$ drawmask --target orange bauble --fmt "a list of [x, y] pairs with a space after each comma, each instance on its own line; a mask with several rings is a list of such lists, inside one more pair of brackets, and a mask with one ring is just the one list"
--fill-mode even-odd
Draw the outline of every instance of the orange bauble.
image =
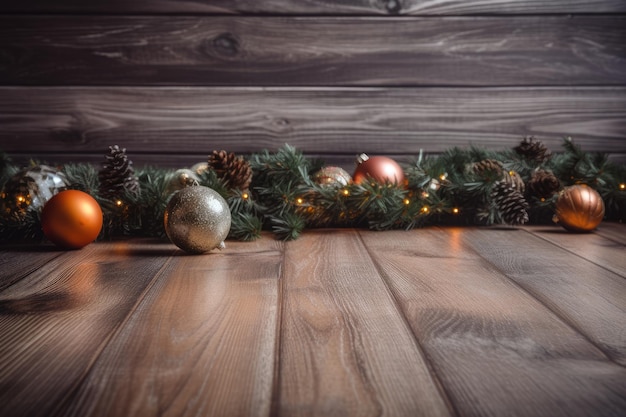
[[394, 183], [398, 185], [403, 186], [405, 182], [405, 178], [403, 170], [399, 164], [392, 159], [384, 156], [377, 156], [369, 157], [365, 154], [360, 154], [357, 159], [357, 166], [353, 175], [353, 180], [357, 185], [369, 177], [375, 181], [381, 183]]
[[78, 249], [83, 247], [95, 240], [101, 231], [103, 220], [102, 210], [96, 200], [88, 194], [77, 190], [67, 190], [57, 194], [46, 203], [43, 209], [41, 218], [43, 231], [46, 237], [56, 245], [69, 249]]
[[567, 187], [559, 193], [555, 209], [557, 221], [566, 229], [575, 232], [588, 232], [593, 230], [599, 225], [603, 218], [605, 213], [605, 208], [604, 203], [599, 193], [592, 188], [585, 185], [576, 185]]

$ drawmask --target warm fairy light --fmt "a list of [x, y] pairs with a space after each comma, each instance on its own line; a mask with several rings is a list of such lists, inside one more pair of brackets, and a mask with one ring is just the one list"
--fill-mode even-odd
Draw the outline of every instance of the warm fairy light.
[[25, 197], [20, 195], [17, 198], [18, 203], [22, 203], [26, 201]]
[[429, 193], [425, 191], [424, 192], [423, 191], [421, 195], [423, 198], [427, 198], [429, 197]]
[[249, 198], [249, 194], [244, 192], [241, 196], [243, 198], [241, 199], [247, 200]]
[[441, 181], [445, 181], [447, 177], [448, 174], [446, 173], [444, 173], [440, 175], [439, 178]]
[[117, 200], [116, 203], [117, 206], [120, 207], [123, 205], [123, 201], [121, 200]]
[[621, 183], [620, 185], [619, 183], [619, 188], [620, 190], [624, 190], [626, 189], [626, 185], [625, 183]]
[[512, 170], [510, 170], [509, 173], [510, 176], [515, 176], [516, 172]]
[[425, 213], [424, 214], [429, 212], [429, 210], [428, 206], [425, 206], [421, 208], [421, 213]]
[[410, 204], [410, 200], [407, 198], [406, 197], [403, 201], [405, 205], [409, 205]]
[[342, 194], [345, 196], [349, 196], [350, 193], [348, 189], [343, 189]]
[[452, 213], [455, 214], [459, 214], [460, 211], [458, 207], [454, 207], [452, 210]]
[[300, 205], [305, 201], [301, 198], [299, 196], [296, 200], [296, 202], [299, 206]]

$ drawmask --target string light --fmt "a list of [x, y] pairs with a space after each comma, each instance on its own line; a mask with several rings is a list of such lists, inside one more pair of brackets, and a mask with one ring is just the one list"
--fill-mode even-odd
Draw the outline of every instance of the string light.
[[249, 194], [245, 192], [241, 195], [241, 196], [243, 200], [248, 200], [249, 198]]
[[516, 172], [512, 170], [510, 170], [509, 173], [510, 176], [515, 176]]
[[411, 201], [407, 198], [406, 197], [403, 201], [403, 202], [405, 205], [409, 205]]
[[20, 194], [17, 198], [18, 203], [22, 203], [26, 201], [25, 197], [21, 195]]
[[448, 175], [447, 173], [444, 173], [440, 175], [439, 178], [441, 181], [445, 181]]
[[420, 211], [421, 211], [421, 213], [425, 214], [429, 212], [429, 210], [428, 206], [423, 206]]
[[619, 189], [623, 191], [624, 190], [626, 189], [626, 184], [624, 183], [620, 183], [619, 185]]
[[121, 200], [117, 200], [116, 203], [117, 206], [120, 207], [123, 205], [123, 201]]
[[349, 190], [348, 189], [344, 189], [343, 188], [342, 193], [345, 196], [349, 196], [350, 194]]
[[454, 207], [452, 210], [452, 213], [456, 215], [457, 214], [459, 214], [460, 210], [458, 207]]
[[304, 200], [302, 198], [298, 197], [296, 200], [296, 204], [299, 205], [303, 204]]

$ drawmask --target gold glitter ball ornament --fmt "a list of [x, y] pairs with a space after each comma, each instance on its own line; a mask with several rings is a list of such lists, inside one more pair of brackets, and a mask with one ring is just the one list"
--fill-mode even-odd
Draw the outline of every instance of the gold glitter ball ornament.
[[575, 185], [564, 188], [559, 194], [555, 208], [555, 220], [566, 229], [573, 232], [589, 232], [595, 229], [599, 225], [603, 218], [605, 213], [605, 208], [603, 200], [599, 193], [589, 186], [583, 185]]
[[350, 174], [342, 168], [334, 166], [324, 166], [319, 171], [314, 174], [313, 179], [317, 184], [326, 187], [341, 187], [349, 185], [352, 181], [352, 178]]
[[230, 230], [231, 224], [231, 214], [228, 204], [220, 194], [210, 188], [202, 186], [191, 186], [175, 192], [172, 196], [165, 210], [164, 223], [166, 234], [173, 243], [184, 251], [195, 254], [204, 253], [216, 248], [221, 249], [225, 247], [224, 242]]

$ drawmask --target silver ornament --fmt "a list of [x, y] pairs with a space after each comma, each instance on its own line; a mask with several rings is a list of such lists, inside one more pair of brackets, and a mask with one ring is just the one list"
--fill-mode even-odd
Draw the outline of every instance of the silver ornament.
[[15, 214], [20, 217], [25, 217], [27, 210], [32, 209], [40, 211], [46, 203], [50, 199], [59, 192], [65, 190], [69, 184], [67, 179], [64, 174], [49, 166], [43, 165], [39, 165], [21, 170], [8, 180], [4, 187], [0, 196], [2, 197], [2, 212], [8, 214]]
[[231, 222], [231, 214], [227, 202], [215, 191], [205, 186], [193, 186], [174, 192], [167, 206], [164, 217], [164, 223], [166, 234], [175, 245], [187, 252], [194, 253], [204, 253], [216, 248], [225, 248], [224, 242], [230, 230]]
[[174, 192], [190, 186], [195, 186], [199, 184], [200, 180], [196, 173], [191, 170], [187, 169], [179, 169], [174, 172], [169, 174], [166, 179], [166, 185], [163, 195], [168, 198]]

